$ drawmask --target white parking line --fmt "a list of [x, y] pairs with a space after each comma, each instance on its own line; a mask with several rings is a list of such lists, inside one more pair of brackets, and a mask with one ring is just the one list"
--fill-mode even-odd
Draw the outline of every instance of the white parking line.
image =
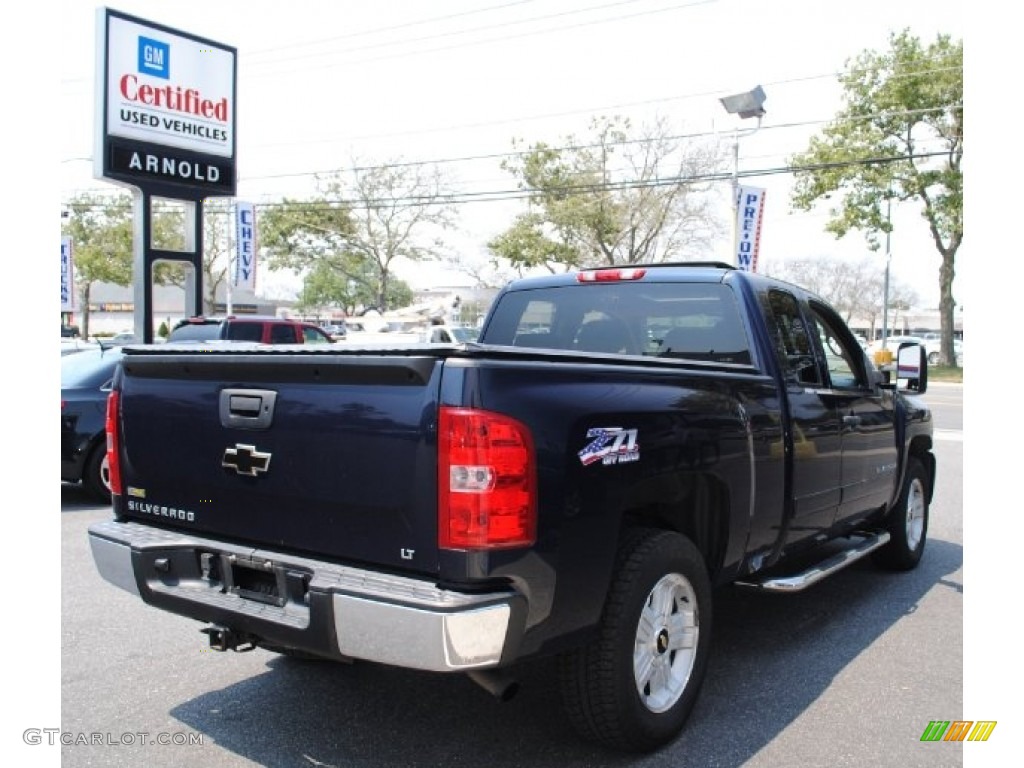
[[934, 439], [938, 440], [959, 442], [963, 442], [963, 430], [939, 429], [934, 429]]

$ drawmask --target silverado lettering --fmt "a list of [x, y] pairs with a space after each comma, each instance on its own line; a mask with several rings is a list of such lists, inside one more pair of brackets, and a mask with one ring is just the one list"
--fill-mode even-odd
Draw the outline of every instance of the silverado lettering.
[[[621, 750], [653, 750], [679, 736], [706, 676], [713, 633], [713, 590], [725, 584], [780, 593], [800, 591], [866, 555], [888, 570], [914, 569], [924, 552], [936, 473], [930, 410], [915, 396], [927, 390], [927, 361], [920, 345], [900, 345], [891, 371], [876, 368], [834, 308], [800, 287], [713, 262], [595, 270], [512, 282], [495, 298], [477, 342], [269, 346], [170, 342], [126, 348], [107, 403], [107, 438], [114, 518], [89, 528], [93, 558], [102, 577], [158, 608], [202, 622], [211, 647], [370, 661], [421, 670], [465, 673], [500, 699], [512, 695], [519, 661], [557, 655], [565, 709], [581, 735]], [[128, 498], [130, 486], [161, 500], [159, 507]]]

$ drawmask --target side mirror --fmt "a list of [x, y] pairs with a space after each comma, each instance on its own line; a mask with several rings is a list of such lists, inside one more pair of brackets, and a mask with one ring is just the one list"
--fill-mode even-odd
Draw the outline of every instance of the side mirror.
[[922, 394], [927, 391], [927, 351], [923, 345], [911, 343], [902, 343], [898, 350], [896, 360], [896, 385], [897, 391], [907, 391]]
[[879, 363], [878, 376], [880, 386], [898, 391], [922, 394], [927, 390], [927, 352], [924, 346], [916, 343], [904, 343], [900, 345], [894, 360], [891, 352], [884, 356], [876, 354], [875, 359]]

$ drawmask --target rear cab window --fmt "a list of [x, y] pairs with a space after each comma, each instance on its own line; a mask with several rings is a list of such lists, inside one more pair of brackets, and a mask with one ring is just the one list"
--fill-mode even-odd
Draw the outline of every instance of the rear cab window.
[[219, 338], [221, 327], [220, 323], [201, 323], [185, 322], [172, 330], [168, 337], [168, 342], [183, 341], [205, 341]]
[[716, 282], [675, 283], [651, 282], [548, 287], [506, 293], [496, 305], [483, 340], [489, 344], [599, 353], [673, 358], [748, 365], [752, 363], [751, 346], [735, 294], [729, 286]]

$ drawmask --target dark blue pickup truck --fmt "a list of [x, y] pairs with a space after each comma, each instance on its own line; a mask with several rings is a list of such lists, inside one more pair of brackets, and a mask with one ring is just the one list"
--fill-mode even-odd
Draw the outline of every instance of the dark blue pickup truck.
[[779, 592], [799, 591], [869, 553], [882, 568], [909, 570], [922, 558], [936, 473], [930, 412], [915, 396], [927, 388], [927, 366], [922, 346], [901, 347], [891, 371], [876, 369], [838, 314], [823, 301], [793, 285], [713, 263], [600, 269], [514, 282], [496, 297], [477, 344], [391, 347], [145, 345], [126, 348], [108, 403], [107, 429], [114, 518], [89, 528], [94, 561], [103, 577], [153, 606], [203, 622], [211, 646], [220, 650], [260, 647], [286, 654], [365, 660], [423, 670], [466, 673], [501, 699], [513, 693], [518, 660], [557, 654], [567, 713], [584, 736], [627, 751], [653, 750], [679, 735], [705, 677], [712, 635], [712, 590], [728, 584]]

